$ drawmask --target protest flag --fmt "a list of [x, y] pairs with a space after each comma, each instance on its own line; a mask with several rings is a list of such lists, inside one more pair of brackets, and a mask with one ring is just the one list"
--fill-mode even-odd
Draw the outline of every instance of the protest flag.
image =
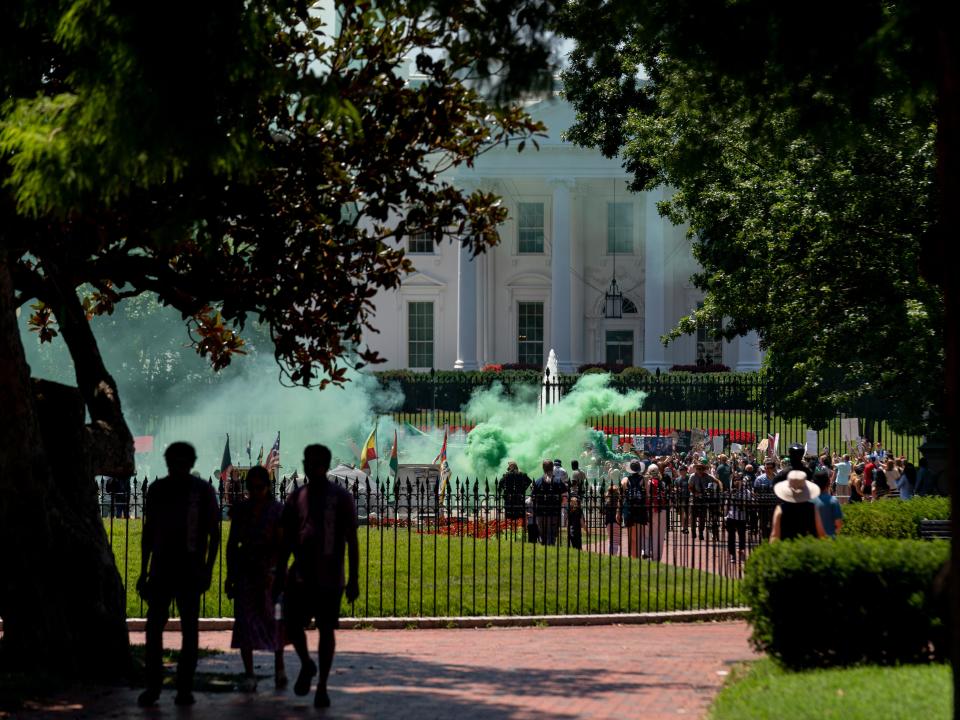
[[268, 471], [272, 478], [276, 470], [280, 468], [280, 435], [279, 430], [276, 439], [268, 455], [264, 466]]
[[439, 465], [447, 460], [447, 449], [448, 431], [445, 427], [444, 437], [442, 447], [439, 453], [434, 460], [433, 465]]
[[226, 436], [226, 441], [222, 457], [220, 473], [220, 480], [225, 483], [233, 467], [231, 457], [229, 442], [229, 433]]
[[390, 472], [396, 477], [398, 473], [398, 468], [399, 464], [398, 459], [398, 439], [397, 432], [395, 429], [393, 445], [390, 452], [389, 464]]
[[360, 457], [360, 469], [365, 472], [369, 472], [370, 468], [369, 461], [378, 458], [376, 447], [376, 426], [375, 426], [364, 445]]

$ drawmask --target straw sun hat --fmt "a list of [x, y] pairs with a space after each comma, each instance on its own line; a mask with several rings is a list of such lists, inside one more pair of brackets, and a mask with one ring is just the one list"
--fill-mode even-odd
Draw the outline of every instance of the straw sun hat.
[[820, 495], [820, 490], [818, 486], [808, 480], [805, 472], [798, 470], [793, 470], [788, 473], [787, 480], [776, 483], [774, 487], [774, 492], [779, 499], [791, 503], [803, 503], [812, 500]]

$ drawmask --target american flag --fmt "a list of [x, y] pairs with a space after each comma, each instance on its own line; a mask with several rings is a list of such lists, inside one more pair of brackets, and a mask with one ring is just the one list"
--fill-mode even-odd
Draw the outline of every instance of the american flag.
[[272, 476], [276, 470], [280, 468], [280, 434], [279, 430], [276, 439], [264, 463], [264, 467], [269, 471]]

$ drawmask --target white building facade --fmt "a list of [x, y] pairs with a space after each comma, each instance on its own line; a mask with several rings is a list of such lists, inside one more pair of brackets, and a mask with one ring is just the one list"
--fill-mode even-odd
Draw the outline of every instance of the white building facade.
[[[552, 347], [556, 352], [561, 372], [571, 372], [585, 363], [618, 363], [665, 371], [674, 365], [693, 365], [699, 360], [721, 363], [739, 371], [759, 369], [762, 358], [754, 333], [730, 342], [713, 341], [705, 329], [664, 346], [659, 339], [696, 305], [703, 295], [689, 283], [697, 268], [685, 230], [658, 216], [656, 203], [665, 197], [663, 189], [637, 194], [627, 192], [628, 177], [618, 162], [565, 141], [560, 136], [575, 120], [571, 106], [555, 97], [532, 106], [527, 111], [546, 125], [550, 136], [518, 153], [515, 144], [488, 152], [468, 171], [458, 171], [452, 182], [463, 189], [478, 187], [500, 194], [510, 216], [500, 230], [501, 244], [474, 259], [452, 242], [436, 247], [429, 239], [403, 239], [416, 270], [404, 280], [399, 290], [379, 293], [375, 298], [377, 334], [368, 333], [364, 340], [387, 361], [377, 369], [478, 369], [489, 364], [520, 363], [543, 366]], [[604, 318], [604, 298], [614, 274], [623, 293], [622, 319]]]

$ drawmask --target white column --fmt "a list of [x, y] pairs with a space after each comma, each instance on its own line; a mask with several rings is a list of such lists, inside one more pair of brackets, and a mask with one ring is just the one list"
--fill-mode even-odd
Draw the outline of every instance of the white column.
[[644, 285], [644, 352], [643, 367], [651, 371], [669, 369], [665, 349], [660, 339], [666, 331], [666, 322], [665, 255], [665, 238], [664, 225], [666, 221], [657, 212], [657, 202], [662, 199], [663, 190], [659, 187], [646, 193], [644, 233], [645, 270]]
[[471, 249], [460, 246], [458, 256], [458, 311], [457, 334], [457, 357], [453, 368], [460, 370], [478, 370], [477, 357], [477, 259], [471, 256]]
[[552, 178], [549, 183], [553, 190], [552, 199], [551, 300], [551, 319], [548, 346], [545, 350], [554, 349], [558, 360], [558, 367], [561, 372], [573, 372], [571, 333], [571, 205], [570, 196], [574, 181], [568, 178]]
[[738, 362], [734, 369], [738, 372], [755, 371], [760, 369], [762, 364], [763, 354], [759, 347], [759, 339], [757, 333], [753, 331], [744, 336], [740, 336], [737, 340], [738, 344]]

